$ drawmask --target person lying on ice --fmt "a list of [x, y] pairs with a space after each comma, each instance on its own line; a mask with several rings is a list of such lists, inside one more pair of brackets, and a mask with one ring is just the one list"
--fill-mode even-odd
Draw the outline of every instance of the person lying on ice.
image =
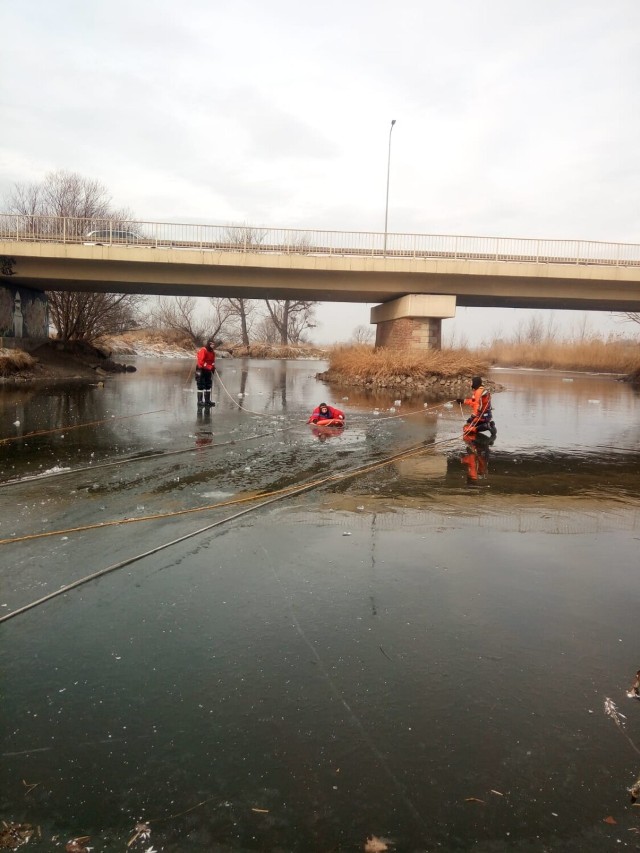
[[465, 399], [459, 398], [455, 401], [461, 405], [467, 405], [471, 407], [473, 415], [467, 420], [464, 430], [465, 433], [480, 432], [484, 431], [489, 432], [495, 437], [497, 431], [492, 413], [491, 396], [490, 391], [483, 386], [482, 376], [474, 376], [472, 379], [472, 393], [471, 397]]
[[327, 424], [331, 421], [334, 426], [344, 426], [345, 415], [342, 411], [325, 403], [322, 403], [315, 408], [308, 420], [307, 423], [322, 424]]

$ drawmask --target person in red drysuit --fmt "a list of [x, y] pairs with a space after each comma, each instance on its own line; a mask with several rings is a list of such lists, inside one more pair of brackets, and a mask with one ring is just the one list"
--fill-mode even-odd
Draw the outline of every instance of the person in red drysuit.
[[307, 422], [316, 424], [323, 421], [333, 420], [342, 422], [342, 424], [335, 423], [335, 426], [344, 425], [345, 415], [342, 411], [325, 403], [322, 403], [315, 408]]
[[197, 353], [197, 364], [195, 372], [195, 377], [197, 385], [198, 407], [211, 407], [215, 405], [211, 400], [212, 377], [215, 370], [215, 353], [213, 341], [208, 341], [206, 345], [199, 349]]

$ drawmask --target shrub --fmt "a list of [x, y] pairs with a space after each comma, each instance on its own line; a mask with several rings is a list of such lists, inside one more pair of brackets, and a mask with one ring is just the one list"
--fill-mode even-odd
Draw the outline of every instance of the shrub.
[[30, 354], [18, 349], [8, 349], [0, 348], [0, 376], [6, 377], [11, 376], [24, 371], [32, 371], [37, 362]]

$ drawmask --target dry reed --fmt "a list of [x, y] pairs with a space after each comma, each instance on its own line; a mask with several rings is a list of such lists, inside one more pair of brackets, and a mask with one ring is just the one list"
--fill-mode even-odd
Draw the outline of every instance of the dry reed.
[[124, 332], [116, 336], [109, 336], [105, 337], [104, 342], [108, 345], [110, 341], [116, 340], [121, 343], [133, 345], [137, 344], [148, 345], [170, 345], [183, 348], [190, 351], [196, 349], [191, 337], [186, 333], [178, 330], [151, 328], [151, 327]]
[[494, 366], [525, 367], [533, 368], [601, 372], [624, 374], [640, 371], [640, 347], [636, 344], [627, 342], [592, 339], [581, 341], [561, 341], [550, 339], [536, 343], [526, 342], [506, 342], [496, 341], [480, 351], [483, 357]]
[[411, 377], [418, 380], [432, 376], [446, 377], [469, 376], [486, 372], [487, 364], [483, 357], [465, 350], [430, 350], [424, 351], [376, 349], [363, 344], [336, 347], [329, 355], [329, 373], [347, 376], [367, 382], [377, 382], [393, 377]]
[[24, 371], [32, 371], [37, 362], [30, 354], [18, 349], [10, 349], [0, 348], [0, 376], [4, 377], [8, 377]]
[[259, 343], [252, 343], [248, 347], [234, 344], [227, 346], [221, 345], [220, 350], [228, 349], [234, 357], [240, 358], [273, 359], [326, 358], [326, 350], [315, 346], [306, 344], [286, 345]]

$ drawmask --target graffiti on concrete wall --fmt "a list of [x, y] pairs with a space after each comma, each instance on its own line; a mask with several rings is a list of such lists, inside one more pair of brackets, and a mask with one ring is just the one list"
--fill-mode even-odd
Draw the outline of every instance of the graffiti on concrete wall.
[[44, 293], [26, 288], [11, 287], [0, 284], [0, 337], [25, 338], [48, 338], [48, 313], [47, 298]]

